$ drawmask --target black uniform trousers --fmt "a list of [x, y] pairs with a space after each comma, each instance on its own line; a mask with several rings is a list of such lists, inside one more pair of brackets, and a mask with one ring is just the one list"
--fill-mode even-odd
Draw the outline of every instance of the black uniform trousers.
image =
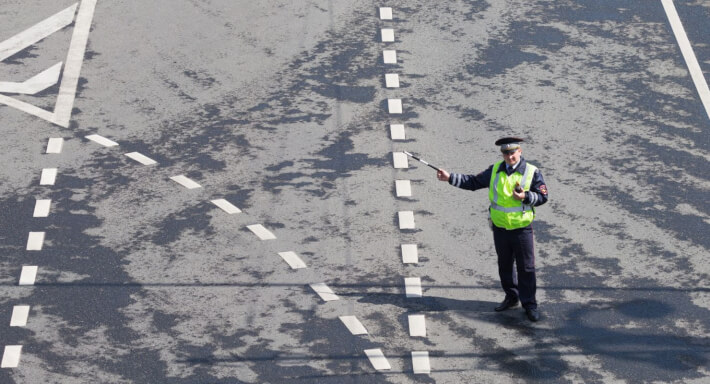
[[526, 227], [512, 230], [508, 230], [494, 226], [493, 233], [496, 252], [498, 256], [498, 267], [501, 284], [507, 298], [518, 298], [524, 308], [537, 308], [537, 303], [535, 298], [536, 286], [534, 248], [534, 237], [532, 225]]

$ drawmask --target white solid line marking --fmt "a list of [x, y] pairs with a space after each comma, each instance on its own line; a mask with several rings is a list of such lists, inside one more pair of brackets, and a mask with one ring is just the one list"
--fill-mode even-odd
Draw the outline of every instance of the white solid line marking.
[[411, 298], [419, 298], [423, 296], [421, 284], [421, 279], [418, 277], [414, 277], [410, 278], [405, 278], [405, 289], [406, 297]]
[[170, 177], [170, 179], [180, 184], [188, 189], [192, 189], [201, 188], [201, 185], [194, 181], [183, 175], [177, 175], [179, 176], [174, 176]]
[[46, 168], [42, 170], [40, 181], [40, 185], [54, 185], [54, 184], [56, 180], [57, 172], [57, 168]]
[[391, 136], [392, 140], [405, 140], [405, 129], [403, 124], [391, 124], [390, 126]]
[[707, 83], [682, 24], [672, 0], [662, 0], [662, 3], [680, 48], [685, 61], [697, 90], [705, 109], [707, 115], [710, 119], [710, 90]]
[[396, 192], [396, 196], [399, 197], [410, 197], [412, 196], [411, 185], [410, 180], [395, 180]]
[[326, 301], [332, 301], [339, 300], [339, 297], [324, 283], [314, 283], [309, 286], [320, 296], [322, 300]]
[[387, 370], [391, 369], [391, 366], [386, 358], [383, 353], [381, 349], [369, 349], [364, 351], [371, 363], [373, 367], [377, 370]]
[[273, 233], [266, 229], [263, 225], [259, 224], [254, 224], [252, 225], [248, 225], [247, 228], [251, 231], [258, 237], [262, 240], [271, 240], [276, 239], [276, 237]]
[[396, 50], [383, 50], [383, 60], [385, 64], [396, 64], [397, 62], [397, 57]]
[[19, 285], [34, 285], [38, 268], [38, 266], [23, 266], [21, 272], [19, 281]]
[[132, 152], [130, 153], [126, 153], [125, 155], [130, 158], [144, 165], [153, 165], [158, 163], [154, 160], [138, 152]]
[[397, 74], [385, 74], [386, 87], [391, 88], [396, 88], [400, 87], [399, 79], [399, 75]]
[[103, 146], [108, 147], [118, 146], [119, 144], [116, 142], [104, 137], [97, 134], [91, 134], [93, 135], [89, 135], [85, 136], [86, 138], [99, 144]]
[[379, 9], [380, 19], [383, 20], [392, 20], [392, 8], [390, 7], [380, 7]]
[[35, 209], [34, 207], [33, 217], [48, 217], [51, 205], [51, 199], [43, 199], [39, 200], [36, 200]]
[[19, 364], [22, 346], [20, 345], [6, 345], [4, 351], [2, 361], [0, 364], [0, 368], [16, 368]]
[[33, 95], [54, 85], [58, 81], [61, 70], [62, 62], [60, 61], [51, 67], [28, 79], [23, 82], [0, 82], [0, 92], [9, 93], [13, 93]]
[[381, 32], [382, 42], [394, 42], [394, 30], [392, 29], [381, 29]]
[[29, 232], [27, 243], [26, 250], [40, 250], [42, 249], [45, 236], [45, 232]]
[[12, 37], [0, 43], [0, 61], [4, 61], [5, 59], [30, 46], [63, 28], [72, 22], [78, 3], [73, 5], [53, 15]]
[[402, 152], [393, 152], [393, 160], [394, 168], [408, 168], [408, 156]]
[[414, 374], [429, 374], [431, 370], [428, 351], [412, 351], [411, 356], [412, 354], [412, 361]]
[[304, 268], [308, 267], [306, 265], [295, 252], [291, 251], [287, 251], [289, 252], [280, 252], [278, 253], [289, 265], [292, 269], [297, 269]]
[[26, 305], [19, 305], [13, 307], [13, 313], [12, 311], [10, 326], [13, 327], [13, 326], [22, 327], [26, 326], [30, 308], [30, 306]]
[[339, 318], [353, 335], [359, 335], [368, 334], [367, 330], [355, 316], [339, 316]]
[[401, 247], [402, 259], [403, 263], [409, 264], [412, 263], [418, 263], [418, 251], [417, 244], [402, 244]]
[[413, 211], [399, 211], [398, 214], [399, 224], [399, 228], [402, 229], [414, 229], [415, 225]]
[[235, 206], [225, 199], [217, 199], [215, 200], [211, 200], [212, 203], [226, 212], [226, 213], [231, 214], [239, 213], [242, 211], [237, 207]]
[[402, 112], [402, 100], [400, 99], [388, 99], [388, 112], [391, 114], [401, 114]]
[[421, 314], [421, 315], [408, 315], [409, 332], [410, 336], [415, 337], [426, 337], [425, 315]]
[[47, 145], [46, 152], [48, 154], [52, 153], [53, 154], [57, 154], [61, 153], [62, 148], [64, 139], [62, 138], [50, 138]]

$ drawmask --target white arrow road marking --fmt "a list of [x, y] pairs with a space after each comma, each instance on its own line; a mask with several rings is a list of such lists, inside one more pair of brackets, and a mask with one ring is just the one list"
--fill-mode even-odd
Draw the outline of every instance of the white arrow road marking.
[[0, 61], [2, 61], [67, 26], [72, 22], [78, 3], [77, 3], [63, 10], [18, 34], [0, 43]]
[[9, 93], [28, 94], [33, 95], [56, 84], [59, 78], [62, 62], [58, 62], [58, 63], [27, 80], [23, 82], [0, 82], [0, 92]]

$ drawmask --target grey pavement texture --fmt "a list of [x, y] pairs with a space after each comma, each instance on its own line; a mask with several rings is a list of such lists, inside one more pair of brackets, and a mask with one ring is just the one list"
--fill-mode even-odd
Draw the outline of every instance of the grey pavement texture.
[[[63, 128], [11, 107], [0, 107], [0, 345], [24, 345], [19, 367], [0, 369], [0, 383], [612, 383], [707, 383], [710, 379], [710, 234], [709, 122], [659, 0], [441, 1], [286, 1], [182, 0], [116, 1], [98, 0], [70, 126]], [[391, 152], [407, 150], [453, 172], [478, 173], [501, 157], [492, 142], [510, 133], [528, 138], [522, 155], [543, 170], [551, 201], [538, 209], [535, 229], [541, 323], [529, 323], [519, 308], [501, 313], [492, 310], [501, 299], [491, 233], [486, 224], [487, 193], [458, 190], [436, 180], [433, 170], [412, 162], [409, 169], [393, 169]], [[73, 30], [70, 26], [0, 63], [0, 81], [22, 81], [63, 58]], [[4, 40], [71, 5], [73, 1], [5, 0], [0, 7], [0, 40]], [[702, 0], [674, 2], [707, 79], [710, 68], [710, 5]], [[432, 373], [413, 375], [410, 351], [429, 351]], [[376, 372], [362, 351], [381, 347], [393, 369]], [[48, 109], [55, 101], [58, 85], [33, 96], [10, 95]], [[409, 337], [407, 315], [426, 314], [427, 337]], [[404, 277], [422, 277], [423, 299], [405, 299]], [[399, 249], [401, 243], [419, 244], [419, 264], [403, 266]], [[337, 316], [356, 315], [370, 334], [353, 337]], [[8, 326], [14, 305], [32, 306], [26, 327]], [[324, 303], [307, 285], [324, 281], [341, 299]], [[24, 250], [29, 231], [47, 231], [43, 251]], [[17, 285], [22, 265], [39, 266], [35, 286]], [[52, 210], [48, 218], [32, 218], [35, 198], [52, 198]], [[277, 252], [295, 251], [309, 268], [292, 271]], [[398, 230], [397, 211], [414, 210], [416, 230]], [[40, 170], [51, 166], [60, 169], [55, 186], [39, 186]], [[263, 223], [278, 239], [261, 242], [245, 227]], [[394, 179], [411, 179], [413, 197], [396, 198]], [[244, 212], [229, 216], [208, 201], [224, 197]], [[66, 138], [60, 155], [43, 154], [49, 137]], [[189, 191], [168, 178], [183, 173], [203, 186]], [[405, 124], [407, 140], [391, 141], [388, 124]], [[123, 155], [135, 150], [159, 162], [145, 167]], [[107, 149], [84, 138], [97, 133], [121, 144]], [[403, 99], [403, 115], [387, 114], [387, 98]], [[385, 88], [384, 73], [399, 73], [401, 88]], [[383, 64], [382, 49], [397, 49], [398, 64]], [[380, 28], [394, 28], [395, 43], [380, 42]], [[379, 6], [393, 7], [394, 21], [379, 20]]]

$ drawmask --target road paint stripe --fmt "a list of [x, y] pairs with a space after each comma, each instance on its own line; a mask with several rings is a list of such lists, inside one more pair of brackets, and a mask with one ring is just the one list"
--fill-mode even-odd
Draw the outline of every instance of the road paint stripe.
[[409, 264], [414, 263], [418, 263], [418, 251], [417, 244], [402, 244], [401, 247], [402, 259], [403, 263]]
[[411, 356], [412, 354], [412, 362], [414, 374], [429, 374], [431, 371], [429, 356], [428, 351], [412, 351]]
[[353, 335], [359, 335], [368, 334], [367, 330], [355, 316], [339, 316], [339, 318]]
[[383, 20], [392, 20], [392, 8], [390, 7], [380, 7], [379, 9], [380, 19]]
[[314, 283], [309, 286], [320, 296], [322, 300], [326, 301], [332, 301], [339, 300], [339, 297], [324, 283]]
[[57, 99], [54, 112], [54, 123], [64, 127], [68, 127], [74, 102], [81, 69], [83, 62], [93, 16], [97, 0], [82, 0], [76, 18], [74, 25], [74, 29], [65, 63]]
[[388, 99], [388, 112], [391, 114], [401, 114], [402, 112], [402, 103], [401, 99]]
[[20, 345], [6, 345], [4, 351], [2, 361], [0, 364], [0, 368], [16, 368], [19, 364], [22, 346]]
[[51, 67], [28, 79], [22, 82], [0, 82], [0, 92], [7, 93], [13, 93], [33, 95], [46, 89], [56, 84], [60, 77], [62, 62], [60, 61]]
[[397, 74], [385, 74], [385, 77], [386, 87], [391, 88], [396, 88], [400, 87], [399, 79], [399, 75]]
[[405, 140], [405, 129], [403, 124], [391, 124], [390, 126], [391, 136], [392, 140]]
[[41, 200], [36, 200], [35, 209], [34, 207], [33, 217], [48, 217], [51, 205], [51, 199], [39, 199]]
[[396, 196], [399, 197], [411, 197], [412, 195], [411, 185], [410, 180], [395, 180], [396, 192]]
[[23, 266], [21, 272], [19, 281], [19, 285], [34, 285], [38, 269], [38, 266]]
[[407, 155], [402, 152], [393, 152], [393, 160], [394, 168], [408, 168], [408, 159]]
[[289, 252], [280, 252], [278, 253], [289, 265], [292, 269], [297, 269], [304, 268], [308, 267], [306, 265], [295, 252], [291, 251], [287, 251]]
[[218, 199], [214, 200], [211, 200], [212, 203], [223, 210], [227, 213], [230, 214], [234, 214], [239, 213], [242, 211], [237, 207], [235, 206], [225, 199]]
[[399, 228], [402, 229], [414, 229], [415, 225], [413, 211], [399, 211], [398, 214], [399, 224]]
[[383, 50], [383, 60], [385, 64], [396, 64], [397, 62], [397, 57], [396, 50]]
[[40, 181], [40, 185], [54, 185], [55, 183], [58, 169], [56, 168], [46, 168], [42, 170]]
[[421, 314], [416, 315], [408, 315], [409, 332], [410, 336], [415, 337], [426, 337], [425, 315]]
[[118, 146], [119, 144], [116, 142], [104, 137], [97, 134], [91, 134], [93, 135], [89, 135], [85, 136], [86, 138], [99, 144], [103, 146], [108, 147]]
[[77, 3], [51, 16], [18, 34], [0, 43], [0, 61], [3, 61], [9, 57], [21, 51], [52, 34], [69, 25], [73, 20], [78, 3]]
[[409, 278], [405, 278], [405, 289], [406, 297], [411, 298], [419, 298], [423, 296], [421, 283], [421, 279], [418, 277], [413, 277]]
[[258, 237], [262, 240], [271, 240], [276, 239], [276, 237], [273, 233], [266, 229], [263, 225], [259, 224], [252, 224], [254, 225], [249, 225], [246, 227], [250, 230]]
[[64, 139], [62, 138], [49, 138], [46, 150], [47, 155], [48, 154], [57, 154], [61, 153], [62, 148]]
[[26, 250], [40, 250], [42, 249], [45, 236], [45, 232], [29, 232], [27, 243]]
[[12, 311], [10, 326], [13, 327], [22, 327], [26, 326], [30, 308], [30, 306], [26, 305], [19, 305], [13, 307], [13, 313]]
[[125, 155], [130, 158], [144, 165], [153, 165], [158, 163], [154, 160], [138, 152], [132, 152], [130, 153], [126, 153]]
[[672, 0], [661, 0], [673, 31], [677, 40], [683, 56], [704, 107], [707, 115], [710, 119], [710, 90], [693, 50], [682, 24], [676, 9]]
[[170, 179], [180, 184], [188, 189], [192, 189], [201, 188], [201, 185], [194, 181], [183, 175], [177, 175], [179, 176], [174, 176], [170, 177]]
[[369, 349], [364, 351], [375, 370], [390, 370], [391, 366], [386, 358], [383, 353], [381, 349]]
[[382, 42], [394, 42], [394, 30], [392, 29], [381, 29], [381, 34]]

